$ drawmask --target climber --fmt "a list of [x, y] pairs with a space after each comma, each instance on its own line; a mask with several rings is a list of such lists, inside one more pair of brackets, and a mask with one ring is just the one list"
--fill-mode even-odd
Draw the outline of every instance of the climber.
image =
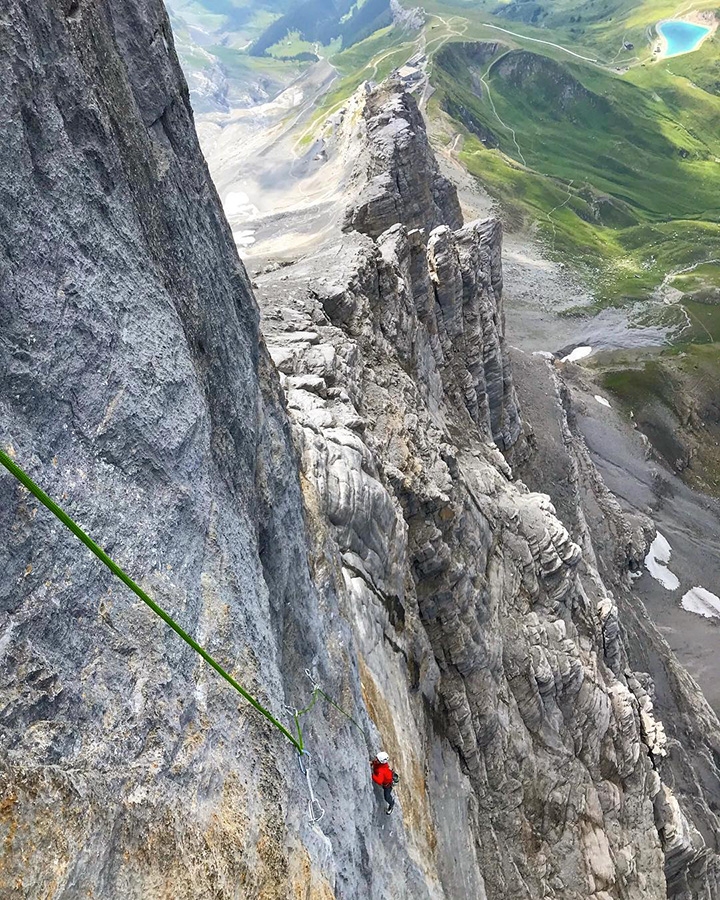
[[393, 787], [399, 780], [399, 776], [393, 772], [389, 765], [389, 755], [381, 750], [374, 759], [370, 761], [372, 769], [372, 780], [382, 787], [387, 807], [386, 814], [390, 815], [395, 804], [395, 800], [392, 793]]

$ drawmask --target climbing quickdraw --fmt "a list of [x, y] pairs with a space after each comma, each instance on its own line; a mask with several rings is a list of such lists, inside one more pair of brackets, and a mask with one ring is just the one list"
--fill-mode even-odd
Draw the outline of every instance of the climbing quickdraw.
[[311, 761], [312, 755], [307, 751], [303, 751], [297, 755], [300, 768], [306, 779], [309, 793], [308, 810], [308, 817], [312, 825], [316, 825], [321, 821], [325, 814], [325, 810], [315, 796], [310, 776]]
[[354, 725], [364, 736], [368, 736], [366, 731], [359, 723], [328, 696], [322, 689], [309, 670], [305, 669], [305, 674], [310, 681], [313, 687], [313, 692], [311, 702], [304, 709], [299, 711], [295, 710], [294, 715], [299, 738], [302, 744], [302, 735], [299, 720], [300, 717], [312, 710], [320, 696], [324, 699]]

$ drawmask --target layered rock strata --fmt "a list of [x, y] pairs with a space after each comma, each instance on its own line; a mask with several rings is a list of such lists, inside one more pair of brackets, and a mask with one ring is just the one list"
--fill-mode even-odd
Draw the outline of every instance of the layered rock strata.
[[360, 192], [359, 198], [346, 210], [345, 229], [355, 229], [376, 237], [398, 221], [408, 228], [433, 228], [444, 224], [455, 230], [462, 224], [462, 215], [456, 191], [450, 182], [442, 175], [429, 148], [424, 121], [415, 101], [401, 90], [390, 92], [375, 92], [368, 86], [361, 108], [363, 142], [355, 150], [357, 156], [352, 177]]
[[[520, 421], [503, 339], [499, 225], [492, 220], [459, 228], [437, 223], [437, 203], [427, 203], [424, 229], [389, 222], [386, 210], [399, 208], [394, 198], [367, 204], [361, 192], [355, 233], [292, 267], [258, 277], [264, 329], [272, 355], [282, 374], [307, 484], [308, 504], [320, 521], [329, 520], [349, 595], [348, 614], [355, 623], [366, 700], [396, 758], [430, 760], [439, 733], [458, 756], [473, 816], [464, 820], [488, 897], [651, 897], [672, 896], [713, 896], [715, 859], [673, 792], [674, 769], [661, 767], [669, 751], [663, 726], [654, 716], [651, 681], [633, 668], [623, 643], [617, 601], [602, 579], [579, 489], [567, 496], [569, 534], [546, 494], [532, 492], [516, 481], [498, 448], [511, 451], [520, 436]], [[612, 511], [613, 530], [602, 546], [620, 592], [629, 593], [628, 562], [641, 560], [650, 530], [626, 521], [590, 464], [596, 499]], [[438, 817], [432, 772], [422, 791], [401, 792], [406, 823], [416, 833], [417, 792], [428, 797], [425, 823]], [[370, 93], [367, 109], [405, 109], [413, 103], [390, 85]], [[381, 130], [366, 128], [370, 143], [377, 134], [381, 149], [364, 156], [403, 159], [389, 148], [387, 122]], [[411, 708], [391, 674], [399, 666], [409, 681]], [[538, 449], [531, 436], [517, 456], [531, 466]], [[578, 463], [565, 452], [564, 478], [579, 482]], [[416, 156], [413, 171], [434, 179], [434, 160], [422, 166]], [[394, 700], [382, 714], [373, 701], [381, 694]], [[561, 418], [560, 396], [553, 386], [551, 410]], [[449, 896], [459, 888], [440, 876]], [[574, 440], [565, 424], [560, 443]], [[398, 185], [393, 169], [383, 182]], [[399, 126], [398, 145], [408, 137]]]
[[627, 584], [641, 569], [646, 550], [655, 533], [652, 522], [644, 517], [623, 515], [617, 499], [608, 491], [593, 463], [577, 421], [596, 388], [585, 384], [580, 370], [572, 365], [562, 374], [538, 358], [515, 352], [512, 361], [521, 404], [542, 414], [544, 426], [530, 437], [535, 453], [519, 467], [519, 473], [535, 490], [556, 489], [562, 483], [561, 516], [598, 567], [605, 585], [612, 589], [615, 600], [600, 607], [605, 656], [614, 671], [626, 671], [628, 683], [639, 702], [643, 738], [662, 783], [653, 797], [655, 819], [665, 856], [667, 896], [675, 898], [710, 898], [718, 895], [720, 871], [716, 840], [720, 825], [716, 811], [720, 803], [720, 770], [717, 766], [720, 723], [695, 682], [678, 663], [667, 642]]

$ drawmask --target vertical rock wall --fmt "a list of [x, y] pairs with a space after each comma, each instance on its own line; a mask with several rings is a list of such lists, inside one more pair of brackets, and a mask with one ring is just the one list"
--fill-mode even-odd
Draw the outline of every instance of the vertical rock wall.
[[[257, 308], [198, 146], [188, 99], [162, 2], [156, 0], [5, 2], [0, 6], [0, 65], [2, 69], [0, 183], [0, 442], [162, 604], [277, 715], [289, 719], [284, 705], [304, 706], [311, 687], [303, 671], [314, 662], [322, 672], [330, 657], [322, 622], [334, 607], [331, 587], [320, 604], [310, 576], [298, 474], [282, 397], [259, 332]], [[217, 678], [6, 474], [0, 474], [0, 766], [2, 776], [0, 894], [4, 897], [286, 897], [298, 880], [322, 894], [335, 876], [324, 839], [311, 830], [306, 813], [308, 789], [290, 746]], [[352, 708], [352, 668], [338, 661], [333, 685]], [[339, 754], [346, 743], [357, 758], [358, 739], [348, 733], [336, 739]], [[360, 883], [365, 862], [352, 875]]]

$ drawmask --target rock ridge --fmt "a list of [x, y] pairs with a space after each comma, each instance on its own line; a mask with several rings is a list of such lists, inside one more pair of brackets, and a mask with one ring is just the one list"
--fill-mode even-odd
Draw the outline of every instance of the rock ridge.
[[[521, 424], [505, 346], [502, 310], [501, 233], [495, 221], [456, 226], [437, 222], [438, 205], [414, 183], [413, 196], [427, 198], [414, 208], [410, 228], [392, 219], [399, 207], [393, 174], [372, 184], [372, 203], [361, 194], [342, 240], [293, 266], [257, 277], [264, 333], [283, 380], [312, 506], [320, 521], [328, 521], [347, 590], [347, 615], [353, 620], [366, 694], [383, 692], [393, 699], [393, 710], [407, 710], [392, 672], [407, 671], [413, 701], [399, 723], [387, 721], [383, 739], [407, 764], [420, 745], [426, 760], [435, 741], [447, 741], [457, 755], [467, 801], [474, 812], [463, 828], [472, 834], [472, 850], [454, 844], [439, 818], [432, 788], [425, 811], [443, 845], [478, 861], [472, 893], [438, 862], [446, 896], [608, 898], [608, 897], [712, 896], [714, 862], [672, 787], [673, 769], [660, 767], [669, 752], [662, 722], [656, 718], [649, 676], [634, 670], [624, 643], [618, 603], [600, 573], [578, 488], [571, 505], [576, 520], [566, 528], [548, 495], [515, 480], [501, 449], [510, 450], [520, 438]], [[591, 476], [594, 489], [614, 517], [613, 536], [607, 542], [619, 592], [628, 593], [628, 559], [642, 559], [648, 533], [624, 520], [600, 477], [575, 451], [564, 458], [571, 484]], [[368, 114], [379, 107], [402, 110], [403, 122], [413, 100], [395, 98], [392, 83], [367, 92]], [[363, 150], [363, 156], [393, 162], [387, 135], [394, 133], [386, 117], [376, 133], [381, 149]], [[419, 165], [415, 156], [414, 178], [434, 178], [432, 164]], [[559, 431], [562, 445], [573, 449], [575, 438], [566, 425]], [[532, 459], [532, 441], [517, 457]], [[312, 340], [296, 341], [292, 336], [312, 334]], [[677, 885], [695, 885], [687, 895]]]
[[392, 225], [401, 222], [409, 229], [422, 227], [430, 230], [439, 225], [446, 225], [456, 231], [462, 224], [462, 215], [455, 188], [440, 172], [428, 143], [424, 120], [413, 98], [397, 83], [379, 91], [366, 84], [360, 127], [362, 152], [358, 156], [352, 176], [354, 182], [359, 185], [359, 196], [346, 213], [345, 226], [376, 238]]

